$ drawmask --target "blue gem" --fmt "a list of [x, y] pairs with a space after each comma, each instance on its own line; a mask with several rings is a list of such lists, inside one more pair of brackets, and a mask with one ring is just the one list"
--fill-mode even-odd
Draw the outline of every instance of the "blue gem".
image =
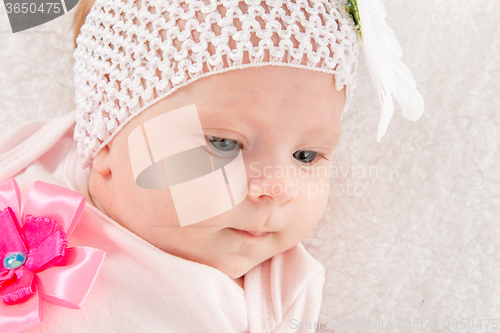
[[15, 251], [17, 252], [13, 252], [9, 253], [4, 259], [3, 262], [3, 267], [6, 269], [13, 270], [18, 268], [24, 264], [27, 258], [27, 256], [24, 252], [20, 251]]

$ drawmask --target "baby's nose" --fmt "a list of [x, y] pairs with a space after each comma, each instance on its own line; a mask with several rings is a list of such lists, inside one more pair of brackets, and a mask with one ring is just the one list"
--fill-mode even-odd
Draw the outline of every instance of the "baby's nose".
[[294, 199], [297, 195], [296, 186], [296, 178], [293, 172], [293, 168], [289, 168], [279, 165], [268, 165], [264, 166], [259, 163], [252, 163], [248, 179], [248, 198], [255, 200], [263, 200], [264, 197], [272, 198], [275, 204], [283, 204]]

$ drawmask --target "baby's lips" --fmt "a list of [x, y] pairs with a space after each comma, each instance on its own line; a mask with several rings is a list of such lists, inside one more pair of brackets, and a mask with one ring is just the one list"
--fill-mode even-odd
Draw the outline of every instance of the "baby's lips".
[[254, 236], [260, 237], [264, 236], [268, 234], [268, 232], [258, 232], [248, 231], [244, 231]]
[[250, 237], [257, 238], [261, 238], [266, 236], [269, 234], [275, 232], [273, 231], [252, 231], [239, 229], [233, 228], [229, 228], [245, 236]]

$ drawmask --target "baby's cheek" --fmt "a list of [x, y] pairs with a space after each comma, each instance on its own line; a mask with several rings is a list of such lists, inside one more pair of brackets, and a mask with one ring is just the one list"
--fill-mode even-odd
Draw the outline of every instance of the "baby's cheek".
[[175, 210], [172, 198], [168, 190], [159, 190], [143, 189], [136, 186], [136, 197], [142, 207], [142, 210], [150, 216], [152, 224], [175, 226], [180, 226]]
[[295, 200], [296, 202], [296, 209], [301, 211], [298, 215], [302, 217], [303, 221], [307, 221], [307, 224], [316, 224], [324, 213], [328, 202], [329, 189], [328, 178], [313, 177], [308, 178], [302, 178], [296, 183], [298, 184], [297, 188], [298, 194]]
[[316, 174], [314, 174], [310, 177], [306, 178], [302, 180], [303, 185], [301, 189], [306, 189], [301, 193], [306, 196], [307, 200], [312, 204], [317, 207], [326, 205], [326, 201], [328, 200], [328, 196], [330, 191], [329, 185], [328, 178], [319, 176]]
[[314, 207], [313, 208], [315, 214], [314, 218], [314, 227], [319, 221], [323, 215], [328, 204], [329, 195], [331, 191], [328, 177], [322, 177], [316, 179], [315, 184], [318, 188], [318, 192], [316, 196], [311, 198], [311, 203]]
[[292, 203], [295, 205], [293, 215], [289, 216], [287, 232], [284, 238], [286, 243], [286, 248], [290, 248], [300, 242], [307, 237], [319, 222], [324, 213], [328, 200], [327, 188], [322, 192], [320, 187], [322, 183], [319, 179], [299, 183], [299, 190], [302, 193], [296, 197]]

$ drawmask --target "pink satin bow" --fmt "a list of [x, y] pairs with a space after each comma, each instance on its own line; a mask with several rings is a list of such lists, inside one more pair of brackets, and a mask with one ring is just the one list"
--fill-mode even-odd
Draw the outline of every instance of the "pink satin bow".
[[[69, 189], [39, 181], [35, 182], [27, 194], [23, 214], [21, 219], [21, 194], [14, 178], [0, 184], [0, 332], [18, 332], [39, 324], [43, 321], [42, 300], [64, 307], [79, 309], [87, 296], [99, 271], [105, 255], [101, 250], [85, 247], [66, 248], [67, 240], [76, 226], [83, 212], [85, 205], [85, 197]], [[5, 263], [6, 259], [13, 258], [25, 258], [24, 263], [17, 261]]]

